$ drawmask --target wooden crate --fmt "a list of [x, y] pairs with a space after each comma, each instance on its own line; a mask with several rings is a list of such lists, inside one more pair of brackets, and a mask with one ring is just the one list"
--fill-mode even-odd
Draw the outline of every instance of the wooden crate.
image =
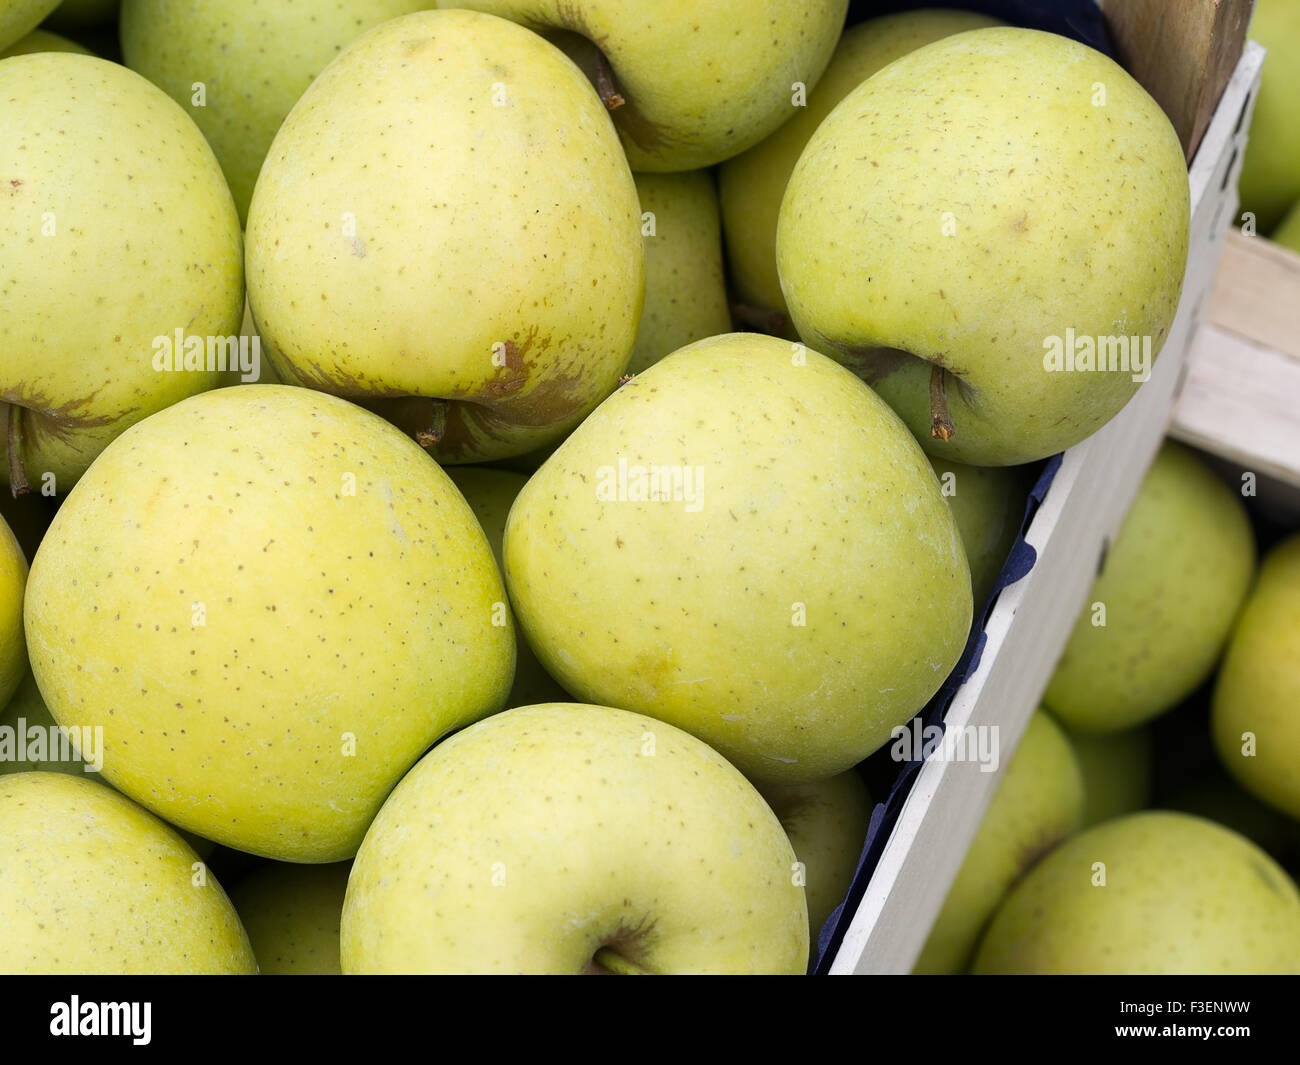
[[1295, 490], [1287, 494], [1272, 486], [1274, 496], [1300, 493], [1300, 256], [1261, 238], [1232, 233], [1228, 237], [1205, 321], [1192, 346], [1186, 385], [1179, 400], [1171, 432], [1175, 437], [1268, 480]]
[[[1189, 265], [1179, 310], [1153, 374], [1130, 405], [1098, 434], [1068, 452], [1025, 537], [1039, 555], [1029, 575], [1004, 590], [984, 626], [987, 640], [979, 666], [958, 691], [945, 716], [949, 726], [998, 726], [1003, 771], [1047, 684], [1101, 563], [1171, 422], [1194, 340], [1206, 315], [1221, 250], [1237, 211], [1237, 179], [1264, 57], [1258, 45], [1242, 45], [1253, 4], [1248, 0], [1114, 0], [1104, 7], [1126, 64], [1168, 111], [1188, 153], [1192, 209]], [[828, 966], [831, 974], [910, 972], [1001, 777], [970, 761], [929, 761], [920, 769], [858, 906], [840, 919], [843, 935]]]

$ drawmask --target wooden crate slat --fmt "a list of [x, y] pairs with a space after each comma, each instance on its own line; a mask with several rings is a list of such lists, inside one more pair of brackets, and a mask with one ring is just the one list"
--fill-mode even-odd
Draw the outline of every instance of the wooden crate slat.
[[1194, 158], [1226, 86], [1242, 53], [1256, 0], [1108, 0], [1101, 5], [1118, 48], [1120, 61], [1161, 105], [1173, 123], [1188, 159]]

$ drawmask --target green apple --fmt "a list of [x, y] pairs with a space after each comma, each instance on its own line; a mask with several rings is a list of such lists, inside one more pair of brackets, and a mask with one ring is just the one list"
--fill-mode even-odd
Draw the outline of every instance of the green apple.
[[622, 707], [665, 720], [704, 739], [754, 780], [795, 782], [828, 778], [860, 762], [928, 701], [956, 663], [968, 635], [972, 613], [970, 576], [957, 528], [923, 453], [890, 408], [842, 366], [802, 346], [755, 334], [731, 334], [688, 345], [623, 385], [565, 441], [519, 493], [507, 523], [504, 555], [507, 581], [518, 618], [536, 655], [564, 689], [587, 701]]
[[[118, 15], [122, 0], [62, 0], [46, 21], [47, 25], [62, 29], [79, 29], [98, 26], [113, 21]], [[207, 4], [194, 6], [197, 15]]]
[[1156, 975], [1300, 974], [1300, 890], [1271, 858], [1240, 835], [1202, 819], [1178, 813], [1152, 811], [1129, 815], [1086, 830], [1054, 851], [1019, 883], [994, 917], [975, 958], [975, 973]]
[[1101, 428], [1134, 396], [1166, 338], [1178, 304], [1188, 252], [1189, 188], [1183, 150], [1167, 116], [1132, 77], [1106, 56], [1061, 36], [1026, 29], [990, 28], [952, 36], [898, 59], [851, 92], [816, 130], [796, 165], [781, 205], [776, 254], [782, 288], [798, 332], [809, 345], [846, 363], [888, 401], [932, 454], [981, 466], [1021, 464], [1059, 452]]
[[282, 380], [363, 401], [406, 428], [442, 462], [489, 460], [521, 454], [561, 438], [614, 388], [632, 352], [645, 289], [637, 191], [611, 121], [582, 72], [555, 47], [512, 22], [468, 11], [433, 11], [390, 20], [349, 45], [304, 94], [277, 135], [258, 182], [249, 214], [247, 267], [250, 298], [262, 345]]
[[1016, 540], [1024, 517], [1028, 495], [1033, 483], [1029, 471], [1015, 467], [974, 467], [931, 456], [931, 464], [940, 481], [941, 491], [953, 513], [962, 539], [971, 572], [974, 603], [977, 609], [985, 604]]
[[1267, 48], [1268, 54], [1253, 117], [1240, 180], [1241, 210], [1254, 214], [1258, 233], [1270, 233], [1300, 196], [1300, 6], [1293, 0], [1258, 0], [1249, 35]]
[[1167, 442], [1156, 456], [1119, 531], [1047, 688], [1043, 701], [1066, 726], [1080, 733], [1102, 734], [1132, 728], [1179, 704], [1211, 674], [1249, 591], [1255, 573], [1256, 553], [1250, 520], [1242, 500], [1187, 448]]
[[[486, 536], [497, 562], [501, 566], [504, 534], [509, 511], [516, 497], [528, 480], [523, 474], [505, 470], [468, 466], [453, 466], [446, 471], [473, 511]], [[517, 661], [513, 685], [506, 703], [509, 708], [545, 702], [568, 701], [570, 696], [546, 672], [532, 651], [523, 635], [516, 626]]]
[[[86, 747], [84, 734], [68, 734], [66, 740], [57, 734], [58, 724], [45, 704], [32, 672], [28, 669], [12, 698], [0, 711], [0, 730], [9, 729], [9, 734], [0, 733], [0, 775], [37, 771], [65, 773], [77, 776], [96, 774], [92, 778], [104, 784], [97, 765], [102, 748], [91, 733], [91, 746]], [[208, 858], [216, 847], [213, 842], [181, 829], [175, 830], [201, 858]], [[12, 742], [12, 758], [6, 746]]]
[[966, 969], [983, 928], [1013, 884], [1045, 854], [1080, 828], [1085, 804], [1084, 775], [1069, 741], [1058, 725], [1042, 710], [1034, 714], [996, 791], [926, 941], [915, 970], [919, 973], [959, 973]]
[[873, 74], [901, 56], [954, 33], [1000, 24], [996, 20], [976, 13], [944, 9], [906, 12], [875, 18], [845, 30], [824, 73], [802, 107], [772, 135], [719, 167], [719, 187], [730, 274], [739, 299], [755, 307], [789, 314], [776, 270], [776, 229], [782, 197], [797, 160], [815, 130], [845, 96]]
[[1168, 795], [1159, 806], [1196, 815], [1223, 825], [1247, 838], [1276, 858], [1282, 860], [1300, 847], [1300, 823], [1287, 817], [1240, 787], [1222, 771], [1215, 767], [1209, 771], [1190, 777]]
[[816, 83], [826, 67], [844, 22], [848, 0], [709, 0], [660, 0], [651, 6], [619, 0], [440, 0], [439, 7], [466, 7], [512, 19], [552, 37], [574, 55], [600, 89], [618, 127], [628, 159], [635, 170], [657, 172], [691, 170], [713, 165], [757, 143], [791, 117], [793, 100]]
[[574, 704], [546, 704], [507, 711], [463, 731], [436, 747], [397, 786], [367, 833], [349, 880], [342, 921], [342, 966], [345, 973], [804, 973], [808, 953], [807, 911], [792, 847], [775, 816], [746, 779], [707, 745], [671, 726], [624, 710]]
[[347, 0], [331, 4], [286, 3], [282, 0], [208, 0], [200, 5], [187, 0], [123, 0], [120, 36], [125, 64], [153, 82], [186, 109], [207, 138], [221, 164], [242, 219], [246, 217], [256, 178], [278, 129], [300, 96], [343, 47], [367, 30], [387, 20], [429, 7], [427, 0]]
[[1212, 712], [1212, 731], [1219, 756], [1232, 775], [1250, 792], [1295, 819], [1300, 820], [1300, 536], [1294, 536], [1272, 549], [1262, 566], [1257, 587], [1253, 591], [1233, 635], [1214, 689]]
[[872, 810], [871, 798], [857, 770], [850, 770], [824, 780], [786, 784], [772, 783], [758, 785], [760, 792], [778, 818], [790, 841], [797, 859], [803, 866], [810, 935], [810, 950], [815, 956], [819, 932], [833, 912], [844, 900], [854, 878], [865, 841]]
[[[0, 479], [66, 493], [103, 448], [129, 426], [150, 414], [216, 384], [215, 339], [237, 335], [243, 298], [241, 238], [237, 215], [215, 159], [198, 129], [177, 105], [146, 80], [119, 65], [85, 55], [41, 52], [0, 63], [0, 97], [8, 102], [0, 145], [0, 168], [7, 194], [0, 197], [0, 378], [0, 415], [7, 421], [0, 443]], [[160, 357], [180, 333], [200, 354], [175, 363]]]
[[1151, 801], [1153, 767], [1151, 734], [1145, 726], [1098, 736], [1066, 730], [1083, 774], [1084, 788], [1083, 827], [1090, 827], [1123, 815], [1147, 808]]
[[11, 974], [99, 975], [156, 974], [252, 974], [258, 970], [248, 939], [224, 891], [191, 848], [165, 824], [117, 792], [93, 781], [60, 773], [31, 772], [0, 777], [0, 836], [5, 842], [6, 861], [0, 862], [0, 925], [5, 931], [0, 971]]
[[4, 519], [0, 517], [0, 708], [5, 705], [18, 687], [26, 668], [26, 660], [23, 623], [23, 602], [28, 573], [28, 564], [19, 543]]
[[1300, 254], [1300, 200], [1298, 200], [1281, 224], [1273, 233], [1271, 239], [1278, 244]]
[[0, 50], [4, 49], [36, 28], [43, 18], [58, 5], [59, 0], [5, 0], [0, 7]]
[[646, 293], [642, 316], [627, 373], [637, 373], [686, 344], [732, 330], [723, 266], [717, 196], [711, 173], [704, 170], [679, 174], [639, 174], [634, 177], [642, 211], [642, 231], [645, 242]]
[[43, 52], [64, 52], [90, 55], [89, 50], [74, 42], [58, 35], [42, 30], [35, 30], [7, 47], [0, 50], [0, 60], [19, 55]]
[[345, 401], [303, 388], [247, 385], [208, 392], [153, 416], [111, 444], [61, 507], [34, 561], [26, 598], [27, 643], [33, 671], [51, 712], [62, 726], [102, 727], [105, 779], [175, 825], [238, 849], [283, 860], [326, 862], [350, 857], [393, 784], [440, 735], [502, 708], [513, 677], [514, 637], [501, 578], [483, 533], [454, 485], [419, 447], [381, 419]]
[[265, 865], [244, 877], [231, 891], [231, 900], [245, 928], [262, 975], [340, 975], [340, 921], [351, 863], [343, 862], [320, 865], [295, 865], [276, 862]]

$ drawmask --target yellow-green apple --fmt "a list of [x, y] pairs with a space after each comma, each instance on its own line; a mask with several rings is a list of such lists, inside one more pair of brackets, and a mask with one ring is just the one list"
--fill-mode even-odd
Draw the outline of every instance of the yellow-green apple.
[[1098, 736], [1066, 730], [1083, 775], [1084, 790], [1083, 828], [1149, 807], [1151, 801], [1153, 768], [1151, 734], [1145, 726]]
[[824, 780], [795, 783], [767, 783], [759, 785], [760, 792], [778, 818], [790, 841], [798, 861], [802, 863], [810, 931], [810, 949], [815, 955], [818, 935], [836, 907], [843, 901], [851, 885], [863, 849], [872, 810], [871, 799], [857, 770], [849, 770]]
[[776, 817], [747, 780], [710, 747], [670, 725], [622, 710], [575, 704], [545, 704], [511, 710], [466, 729], [433, 749], [397, 786], [368, 831], [350, 876], [342, 921], [342, 966], [345, 973], [803, 973], [808, 955], [807, 912], [794, 852]]
[[1172, 812], [1152, 811], [1128, 815], [1084, 831], [1052, 852], [1024, 878], [998, 910], [977, 952], [974, 973], [1153, 975], [1300, 974], [1300, 893], [1285, 872], [1266, 854], [1239, 834], [1199, 818]]
[[[28, 669], [13, 696], [0, 712], [0, 775], [37, 771], [66, 773], [76, 776], [95, 774], [93, 778], [104, 784], [103, 777], [98, 775], [101, 768], [102, 736], [92, 732], [62, 730], [45, 704], [32, 672]], [[176, 829], [183, 839], [200, 857], [207, 858], [216, 847], [213, 842], [181, 829]]]
[[28, 564], [19, 543], [4, 519], [0, 517], [0, 707], [4, 706], [17, 689], [26, 669], [26, 660], [23, 625], [23, 602], [28, 573]]
[[739, 300], [757, 308], [788, 314], [778, 277], [776, 258], [776, 230], [781, 201], [793, 168], [811, 136], [842, 98], [877, 71], [909, 52], [955, 33], [996, 25], [998, 21], [974, 12], [941, 9], [903, 12], [872, 19], [845, 30], [825, 72], [802, 106], [779, 129], [747, 151], [725, 162], [718, 171], [723, 223], [731, 278]]
[[897, 417], [869, 388], [840, 365], [803, 346], [756, 334], [729, 334], [684, 347], [623, 385], [562, 444], [521, 491], [510, 513], [505, 536], [505, 573], [518, 618], [536, 655], [564, 689], [589, 702], [615, 705], [665, 720], [706, 740], [755, 781], [823, 780], [860, 762], [928, 701], [955, 664], [968, 635], [972, 612], [970, 576], [957, 528], [926, 458]]
[[1231, 774], [1250, 792], [1295, 819], [1300, 820], [1300, 536], [1293, 536], [1271, 550], [1262, 566], [1257, 587], [1253, 590], [1230, 642], [1214, 691], [1212, 710], [1212, 730], [1219, 756]]
[[[528, 479], [525, 475], [507, 470], [473, 466], [452, 466], [446, 471], [473, 511], [488, 540], [497, 563], [501, 566], [504, 534], [509, 511], [516, 497]], [[569, 696], [544, 669], [529, 646], [523, 634], [516, 625], [517, 658], [514, 682], [506, 703], [509, 708], [537, 703], [569, 700]]]
[[1102, 734], [1131, 728], [1155, 717], [1181, 702], [1211, 674], [1249, 591], [1255, 570], [1256, 553], [1250, 521], [1242, 500], [1187, 448], [1167, 442], [1157, 455], [1107, 555], [1044, 696], [1044, 702], [1066, 726], [1080, 733]]
[[125, 64], [153, 82], [186, 109], [207, 138], [221, 164], [242, 219], [246, 217], [254, 185], [273, 138], [296, 101], [331, 60], [359, 34], [387, 20], [429, 7], [427, 0], [352, 0], [331, 4], [286, 3], [282, 0], [211, 0], [197, 5], [187, 0], [124, 0], [121, 17], [121, 40]]
[[0, 382], [0, 414], [6, 421], [0, 473], [13, 487], [66, 492], [103, 448], [131, 424], [183, 398], [216, 385], [224, 339], [238, 334], [243, 295], [241, 238], [237, 215], [215, 158], [197, 127], [174, 102], [136, 73], [95, 57], [63, 53], [42, 53], [6, 59], [0, 67], [0, 98], [7, 101], [0, 164], [6, 194], [0, 197]]
[[1040, 709], [1031, 719], [936, 918], [914, 971], [922, 974], [965, 972], [982, 930], [1012, 885], [1046, 853], [1080, 828], [1085, 802], [1084, 778], [1070, 742], [1057, 724]]
[[643, 255], [637, 192], [611, 121], [582, 72], [555, 47], [526, 29], [493, 16], [458, 10], [423, 12], [388, 21], [350, 44], [302, 96], [277, 135], [260, 175], [249, 214], [247, 264], [250, 302], [263, 345], [281, 379], [366, 402], [405, 428], [443, 462], [499, 459], [533, 450], [561, 438], [614, 388], [632, 352], [644, 294]]
[[978, 610], [986, 603], [1020, 530], [1032, 481], [1026, 469], [1012, 467], [974, 467], [931, 456], [931, 463], [940, 482], [942, 493], [954, 515], [963, 543], [971, 572], [974, 604]]
[[30, 32], [58, 5], [59, 0], [6, 0], [0, 8], [0, 49], [4, 49]]
[[55, 34], [42, 30], [34, 30], [6, 48], [0, 48], [0, 60], [14, 56], [42, 52], [65, 52], [90, 55], [90, 51], [77, 43]]
[[119, 793], [94, 781], [61, 773], [30, 772], [0, 777], [0, 838], [4, 839], [6, 859], [0, 863], [0, 926], [5, 930], [0, 971], [12, 974], [102, 975], [159, 974], [250, 974], [258, 971], [246, 934], [223, 889], [192, 849], [169, 827]]
[[1250, 27], [1250, 36], [1269, 50], [1252, 122], [1240, 180], [1241, 210], [1255, 215], [1256, 232], [1269, 234], [1300, 197], [1300, 6], [1292, 0], [1259, 0]]
[[777, 256], [781, 285], [797, 331], [809, 345], [846, 363], [888, 401], [932, 454], [976, 465], [1019, 465], [1064, 450], [1102, 427], [1133, 397], [1167, 337], [1180, 296], [1188, 249], [1189, 185], [1182, 147], [1166, 115], [1131, 76], [1103, 54], [1059, 35], [1024, 29], [988, 28], [951, 36], [896, 60], [847, 95], [811, 137], [788, 182], [778, 221]]
[[628, 373], [638, 373], [666, 355], [691, 342], [731, 331], [731, 320], [723, 268], [717, 197], [712, 175], [705, 170], [678, 174], [639, 174], [634, 176], [642, 211], [646, 280], [645, 302]]
[[1300, 254], [1300, 200], [1298, 200], [1281, 224], [1273, 233], [1271, 239], [1278, 244]]
[[509, 18], [555, 39], [585, 68], [611, 112], [634, 170], [656, 172], [690, 170], [713, 165], [755, 144], [780, 126], [823, 73], [844, 23], [848, 0], [714, 0], [704, 5], [691, 0], [662, 0], [652, 5], [616, 0], [440, 0], [439, 7], [466, 7]]
[[320, 865], [298, 865], [276, 862], [264, 865], [245, 876], [230, 892], [231, 899], [247, 933], [261, 973], [265, 975], [340, 975], [340, 921], [351, 863], [343, 862]]
[[514, 636], [501, 578], [483, 533], [454, 485], [419, 447], [379, 417], [323, 392], [277, 385], [243, 385], [192, 397], [135, 426], [106, 449], [60, 509], [32, 565], [25, 612], [29, 657], [44, 699], [60, 725], [102, 729], [105, 779], [170, 822], [237, 849], [286, 860], [322, 863], [350, 857], [393, 784], [440, 735], [502, 708], [513, 677]]

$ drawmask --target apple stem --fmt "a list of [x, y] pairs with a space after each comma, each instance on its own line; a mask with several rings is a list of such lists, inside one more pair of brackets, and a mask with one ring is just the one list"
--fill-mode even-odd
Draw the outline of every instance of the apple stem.
[[445, 435], [447, 414], [447, 401], [442, 399], [431, 399], [430, 404], [429, 418], [427, 424], [416, 431], [415, 438], [420, 445], [427, 450], [437, 445]]
[[609, 111], [614, 111], [626, 103], [625, 97], [616, 89], [613, 70], [607, 58], [602, 51], [597, 50], [597, 54], [595, 62], [595, 87], [602, 102]]
[[650, 975], [646, 970], [618, 954], [609, 947], [602, 947], [594, 954], [593, 961], [609, 973], [617, 975]]
[[946, 442], [953, 437], [955, 430], [949, 415], [946, 393], [946, 381], [947, 371], [937, 364], [932, 367], [930, 383], [931, 433], [933, 438]]
[[9, 404], [6, 432], [10, 483], [13, 497], [17, 498], [30, 492], [31, 488], [25, 469], [21, 453], [23, 442], [21, 415], [22, 408], [15, 404]]
[[741, 324], [771, 335], [781, 335], [789, 323], [786, 315], [778, 311], [741, 302], [731, 302], [730, 309], [733, 318]]

